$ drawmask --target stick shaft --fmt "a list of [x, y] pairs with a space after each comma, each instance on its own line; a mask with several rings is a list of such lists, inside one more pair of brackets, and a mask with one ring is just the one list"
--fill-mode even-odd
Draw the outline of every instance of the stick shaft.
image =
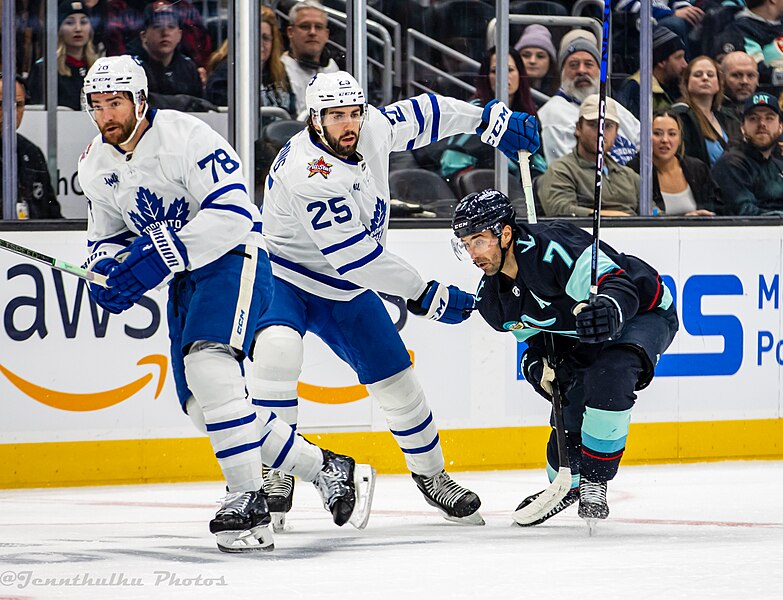
[[106, 276], [90, 271], [78, 266], [49, 256], [31, 249], [13, 243], [6, 240], [0, 239], [0, 248], [39, 262], [46, 264], [52, 268], [60, 271], [69, 273], [85, 280], [107, 287], [106, 280]]

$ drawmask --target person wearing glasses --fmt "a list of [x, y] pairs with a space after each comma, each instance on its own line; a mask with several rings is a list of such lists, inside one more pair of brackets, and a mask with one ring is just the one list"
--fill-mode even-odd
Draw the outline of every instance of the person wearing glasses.
[[[16, 200], [17, 208], [17, 218], [22, 219], [57, 219], [62, 218], [60, 206], [57, 201], [48, 170], [45, 157], [40, 148], [17, 132], [17, 194]], [[16, 123], [17, 131], [22, 122], [25, 108], [26, 96], [26, 90], [23, 80], [16, 78]], [[0, 123], [2, 123], [2, 78], [0, 74]], [[2, 160], [2, 145], [0, 145], [0, 160]], [[0, 185], [2, 185], [2, 173], [0, 173]]]
[[289, 24], [287, 31], [290, 49], [282, 55], [281, 59], [286, 69], [296, 101], [296, 110], [299, 115], [306, 110], [305, 99], [305, 90], [309, 82], [316, 73], [334, 73], [340, 69], [326, 48], [329, 37], [327, 14], [319, 0], [303, 0], [294, 5], [289, 12]]

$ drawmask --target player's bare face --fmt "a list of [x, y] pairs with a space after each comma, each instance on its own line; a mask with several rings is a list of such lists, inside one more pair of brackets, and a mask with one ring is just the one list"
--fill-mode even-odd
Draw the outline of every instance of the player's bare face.
[[92, 108], [95, 121], [104, 139], [110, 144], [117, 145], [124, 142], [131, 136], [136, 125], [135, 105], [124, 93], [96, 93], [91, 95]]
[[355, 152], [358, 144], [362, 113], [362, 108], [358, 106], [351, 106], [326, 109], [322, 118], [322, 126], [326, 140], [331, 148], [338, 156], [347, 157]]
[[490, 231], [486, 230], [479, 233], [461, 238], [462, 243], [474, 264], [483, 271], [485, 275], [492, 276], [498, 273], [501, 264], [502, 256], [498, 237]]

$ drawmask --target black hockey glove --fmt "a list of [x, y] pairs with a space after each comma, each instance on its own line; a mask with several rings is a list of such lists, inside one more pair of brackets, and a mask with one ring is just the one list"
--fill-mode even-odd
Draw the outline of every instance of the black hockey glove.
[[622, 313], [617, 302], [608, 295], [599, 294], [591, 298], [588, 304], [579, 304], [574, 311], [576, 318], [576, 332], [581, 342], [588, 343], [598, 343], [606, 341], [616, 336], [621, 330], [623, 323]]
[[552, 402], [552, 387], [555, 376], [555, 372], [549, 364], [546, 358], [537, 351], [529, 347], [522, 356], [521, 361], [521, 370], [526, 380], [531, 384], [538, 394]]

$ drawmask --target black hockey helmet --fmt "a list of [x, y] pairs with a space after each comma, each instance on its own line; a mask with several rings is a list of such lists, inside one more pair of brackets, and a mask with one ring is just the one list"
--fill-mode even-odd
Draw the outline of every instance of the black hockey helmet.
[[485, 190], [468, 194], [456, 206], [452, 222], [452, 228], [456, 237], [460, 238], [487, 230], [491, 230], [495, 235], [500, 236], [504, 224], [514, 225], [516, 220], [515, 211], [509, 199], [505, 194], [493, 189], [485, 189]]

